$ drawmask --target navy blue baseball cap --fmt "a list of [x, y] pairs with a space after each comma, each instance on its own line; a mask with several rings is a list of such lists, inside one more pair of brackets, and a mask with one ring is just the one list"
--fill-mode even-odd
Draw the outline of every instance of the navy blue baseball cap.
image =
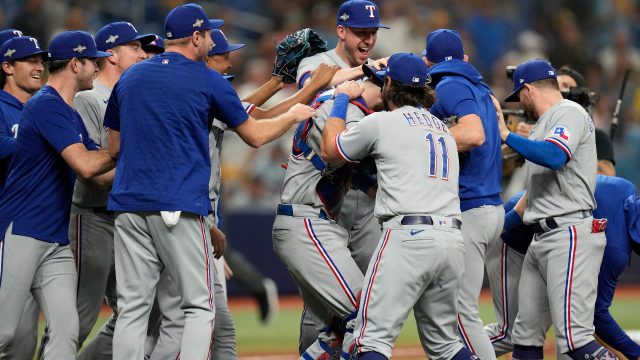
[[221, 54], [233, 51], [244, 47], [246, 44], [230, 44], [222, 31], [218, 29], [213, 29], [211, 32], [211, 37], [213, 41], [214, 45], [212, 49], [208, 53], [209, 56], [214, 55]]
[[112, 55], [111, 53], [98, 50], [93, 36], [87, 32], [73, 30], [75, 31], [65, 31], [59, 34], [52, 39], [49, 45], [49, 52], [50, 60], [65, 60], [75, 58], [97, 58], [108, 57]]
[[1, 62], [16, 60], [38, 55], [43, 56], [46, 62], [50, 54], [45, 50], [41, 49], [36, 39], [32, 37], [24, 36], [20, 36], [18, 37], [14, 37], [4, 42], [0, 48]]
[[354, 28], [389, 28], [389, 27], [380, 23], [380, 19], [378, 7], [375, 3], [365, 0], [350, 0], [345, 2], [340, 6], [337, 17], [337, 26], [342, 26]]
[[224, 24], [224, 21], [219, 19], [209, 19], [204, 10], [200, 5], [190, 3], [188, 4], [180, 5], [170, 11], [165, 20], [164, 28], [166, 39], [178, 39], [190, 36], [196, 31], [202, 31], [219, 28]]
[[23, 36], [23, 35], [22, 31], [15, 29], [10, 28], [12, 29], [7, 29], [0, 31], [0, 46], [5, 42], [10, 39], [14, 37]]
[[154, 40], [145, 45], [143, 45], [143, 49], [145, 52], [154, 51], [159, 53], [163, 53], [165, 51], [164, 46], [164, 39], [156, 35], [154, 35]]
[[383, 80], [385, 76], [387, 76], [394, 80], [413, 87], [424, 87], [431, 82], [431, 78], [428, 73], [428, 69], [425, 63], [420, 56], [412, 53], [396, 53], [391, 56], [387, 63], [387, 67], [382, 70], [376, 72], [376, 76], [379, 80]]
[[463, 44], [460, 35], [457, 31], [448, 29], [439, 29], [430, 33], [426, 38], [426, 46], [423, 54], [430, 62], [435, 63], [456, 59], [463, 60], [464, 56]]
[[505, 102], [519, 102], [519, 92], [521, 91], [525, 84], [531, 83], [540, 80], [550, 78], [556, 78], [556, 73], [554, 69], [548, 61], [540, 59], [536, 59], [534, 60], [530, 60], [519, 65], [514, 72], [513, 76], [514, 88], [513, 92], [505, 99]]
[[98, 50], [102, 51], [106, 51], [119, 45], [125, 44], [134, 41], [140, 41], [142, 45], [146, 45], [155, 39], [155, 35], [151, 34], [139, 35], [138, 32], [132, 24], [128, 22], [123, 21], [121, 22], [116, 22], [110, 23], [101, 28], [95, 35], [95, 39]]

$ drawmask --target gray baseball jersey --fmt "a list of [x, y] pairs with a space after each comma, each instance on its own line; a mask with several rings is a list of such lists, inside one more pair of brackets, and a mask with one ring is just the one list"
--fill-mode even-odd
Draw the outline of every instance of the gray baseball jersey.
[[316, 68], [321, 64], [333, 65], [337, 65], [343, 69], [350, 68], [350, 66], [343, 61], [337, 54], [335, 49], [333, 49], [328, 51], [316, 54], [310, 57], [305, 58], [301, 60], [297, 71], [296, 82], [300, 88], [304, 84], [300, 84], [301, 80], [304, 80], [303, 77], [308, 77], [308, 74]]
[[535, 140], [543, 140], [551, 142], [559, 146], [566, 154], [569, 160], [558, 172], [526, 161], [527, 179], [526, 186], [528, 199], [523, 221], [527, 224], [534, 223], [542, 219], [583, 210], [593, 210], [597, 206], [594, 195], [595, 187], [595, 176], [597, 165], [594, 126], [592, 119], [581, 106], [571, 100], [562, 100], [544, 113], [539, 119], [537, 124], [532, 130], [529, 138]]
[[[557, 342], [563, 353], [577, 349], [594, 340], [593, 320], [597, 286], [597, 278], [606, 240], [603, 232], [593, 234], [591, 210], [595, 208], [594, 196], [597, 158], [593, 123], [589, 115], [576, 103], [563, 99], [542, 114], [529, 139], [550, 141], [561, 148], [567, 155], [568, 161], [563, 167], [555, 171], [527, 162], [527, 203], [524, 216], [524, 223], [537, 223], [543, 229], [534, 238], [526, 253], [522, 270], [518, 294], [519, 303], [528, 305], [519, 307], [512, 334], [513, 344], [543, 347], [549, 316], [553, 322]], [[549, 221], [540, 221], [552, 217], [558, 227], [550, 230]]]
[[[424, 213], [433, 214], [460, 219], [460, 208], [457, 188], [450, 192], [453, 185], [457, 186], [458, 182], [459, 166], [455, 143], [447, 127], [438, 119], [427, 111], [411, 107], [403, 107], [392, 112], [382, 112], [369, 115], [352, 128], [336, 137], [339, 152], [346, 161], [352, 162], [370, 154], [375, 158], [378, 171], [378, 192], [376, 198], [375, 214], [378, 219], [384, 221], [398, 215]], [[421, 180], [425, 173], [429, 178], [446, 180], [432, 183], [427, 187], [416, 187], [416, 182]], [[421, 161], [406, 154], [424, 154], [427, 159]], [[433, 193], [440, 194], [437, 202], [433, 200]], [[419, 136], [422, 142], [414, 141]], [[402, 148], [404, 152], [395, 151]]]
[[[322, 177], [322, 172], [315, 167], [313, 163], [304, 156], [304, 154], [298, 153], [294, 150], [288, 159], [288, 165], [281, 192], [281, 203], [308, 205], [317, 208], [324, 208], [331, 215], [338, 215], [344, 194], [338, 199], [332, 199], [332, 203], [337, 204], [335, 208], [325, 208], [325, 201], [330, 199], [322, 199], [320, 194], [316, 190], [318, 183]], [[317, 116], [312, 122], [310, 121], [305, 125], [309, 129], [306, 136], [306, 142], [313, 150], [315, 154], [319, 154], [322, 131], [333, 107], [333, 100], [326, 100], [317, 110]], [[348, 128], [356, 123], [364, 117], [363, 111], [354, 104], [348, 104], [346, 120]], [[329, 165], [327, 167], [329, 172], [334, 171], [341, 166]], [[345, 192], [349, 189], [344, 189]]]
[[[112, 90], [96, 80], [93, 83], [93, 89], [85, 91], [78, 92], [74, 99], [74, 107], [81, 116], [89, 135], [94, 142], [103, 148], [108, 148], [108, 135], [103, 126], [103, 121], [108, 101]], [[73, 200], [73, 204], [84, 208], [106, 207], [108, 195], [111, 187], [103, 190], [99, 190], [88, 181], [78, 178], [74, 189]]]
[[[375, 213], [379, 220], [383, 222], [383, 234], [367, 270], [354, 333], [358, 353], [374, 351], [390, 358], [394, 343], [410, 310], [414, 310], [421, 342], [430, 359], [450, 359], [464, 347], [456, 335], [457, 312], [457, 294], [463, 269], [464, 245], [459, 221], [461, 216], [458, 189], [459, 166], [455, 140], [446, 126], [427, 111], [414, 107], [405, 106], [390, 112], [382, 112], [369, 115], [352, 128], [339, 134], [336, 139], [337, 150], [346, 161], [354, 161], [371, 154], [376, 161], [378, 184]], [[425, 262], [425, 257], [434, 260]]]
[[[211, 162], [211, 173], [209, 185], [209, 196], [212, 204], [213, 214], [217, 214], [217, 201], [219, 197], [221, 182], [221, 154], [222, 144], [224, 137], [224, 132], [230, 129], [226, 124], [219, 120], [214, 118], [209, 133], [209, 150]], [[254, 105], [246, 102], [241, 103], [249, 115], [255, 107]], [[215, 216], [209, 217], [214, 223], [218, 223], [213, 219]]]

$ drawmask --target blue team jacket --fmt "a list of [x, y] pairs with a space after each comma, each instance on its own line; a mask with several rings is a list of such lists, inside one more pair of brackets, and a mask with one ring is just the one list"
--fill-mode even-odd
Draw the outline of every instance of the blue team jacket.
[[484, 144], [460, 155], [459, 193], [461, 202], [461, 210], [464, 211], [485, 205], [498, 205], [503, 203], [500, 198], [502, 175], [502, 164], [501, 141], [498, 128], [496, 110], [489, 96], [491, 90], [488, 85], [484, 83], [481, 75], [472, 65], [461, 60], [450, 60], [441, 62], [430, 67], [429, 71], [436, 94], [436, 102], [429, 111], [441, 119], [445, 119], [454, 116], [458, 118], [471, 114], [476, 114], [481, 118], [485, 134], [485, 140]]

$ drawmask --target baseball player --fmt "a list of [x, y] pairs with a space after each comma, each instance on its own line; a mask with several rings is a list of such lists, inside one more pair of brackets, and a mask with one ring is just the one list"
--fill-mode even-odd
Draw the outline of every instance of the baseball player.
[[[364, 78], [362, 64], [369, 63], [377, 68], [386, 63], [386, 59], [371, 61], [369, 57], [375, 45], [379, 28], [389, 28], [380, 22], [378, 6], [374, 2], [363, 0], [350, 0], [342, 3], [336, 17], [336, 30], [338, 41], [334, 49], [304, 59], [300, 62], [297, 73], [297, 85], [302, 88], [312, 76], [311, 71], [320, 64], [338, 65], [341, 69], [334, 77], [329, 85], [336, 85], [348, 80]], [[374, 201], [361, 191], [355, 189], [348, 192], [343, 202], [341, 216], [337, 218], [338, 223], [347, 230], [350, 236], [349, 248], [356, 263], [364, 274], [381, 233], [380, 226], [373, 215]], [[315, 325], [303, 311], [299, 349], [301, 353], [313, 343], [318, 335]]]
[[[113, 311], [112, 316], [79, 356], [80, 359], [94, 359], [100, 356], [111, 359], [111, 341], [117, 315], [113, 251], [114, 223], [114, 215], [106, 209], [108, 195], [113, 180], [114, 170], [89, 180], [78, 179], [75, 185], [71, 209], [69, 233], [70, 246], [74, 254], [78, 274], [77, 303], [80, 328], [78, 341], [81, 346], [91, 331], [98, 317], [106, 294], [108, 303]], [[102, 125], [108, 101], [113, 87], [124, 71], [134, 64], [147, 58], [141, 46], [154, 40], [154, 35], [140, 35], [130, 22], [113, 22], [102, 27], [95, 35], [97, 47], [100, 51], [108, 52], [111, 56], [98, 61], [99, 72], [91, 90], [78, 93], [74, 99], [74, 107], [80, 115], [90, 137], [104, 150], [108, 147], [107, 131]]]
[[[341, 94], [336, 96], [331, 115], [323, 130], [321, 152], [322, 158], [330, 163], [354, 162], [369, 155], [373, 155], [377, 167], [378, 191], [376, 197], [375, 215], [383, 225], [383, 234], [367, 271], [354, 331], [358, 359], [390, 359], [393, 345], [410, 310], [414, 310], [421, 342], [430, 359], [470, 359], [475, 357], [459, 340], [455, 331], [459, 282], [463, 271], [464, 245], [461, 231], [460, 202], [458, 195], [458, 158], [455, 140], [445, 125], [426, 110], [434, 103], [434, 93], [428, 85], [429, 78], [427, 66], [418, 55], [407, 53], [399, 53], [391, 56], [384, 74], [383, 103], [387, 110], [367, 116], [345, 132], [346, 106], [349, 96]], [[427, 157], [425, 161], [414, 160]]]
[[[0, 274], [0, 321], [3, 325], [0, 331], [0, 352], [13, 337], [29, 293], [33, 295], [45, 315], [50, 332], [50, 339], [42, 354], [43, 359], [61, 359], [74, 358], [77, 350], [78, 320], [76, 305], [76, 292], [77, 276], [67, 234], [69, 213], [75, 175], [87, 179], [109, 171], [115, 165], [107, 151], [95, 151], [99, 147], [90, 139], [79, 115], [72, 107], [74, 95], [79, 91], [91, 89], [97, 70], [96, 59], [110, 55], [97, 50], [93, 37], [88, 33], [77, 31], [66, 31], [55, 37], [49, 45], [50, 61], [48, 83], [25, 105], [20, 124], [20, 129], [6, 184], [0, 196], [0, 221], [3, 235]], [[3, 61], [8, 55], [17, 56], [25, 51], [43, 54], [34, 40], [17, 38], [21, 43], [8, 42], [3, 45]]]
[[[114, 248], [116, 268], [119, 316], [114, 336], [114, 359], [143, 358], [148, 314], [161, 270], [165, 267], [176, 284], [181, 298], [180, 307], [186, 318], [180, 352], [182, 358], [205, 358], [209, 353], [213, 327], [214, 309], [212, 280], [215, 276], [210, 255], [211, 241], [203, 219], [211, 210], [208, 194], [210, 171], [208, 128], [211, 114], [235, 130], [244, 141], [253, 146], [259, 146], [280, 136], [293, 124], [313, 114], [313, 109], [303, 105], [296, 106], [279, 117], [258, 122], [246, 113], [232, 87], [220, 74], [207, 68], [204, 61], [213, 44], [209, 31], [222, 25], [222, 21], [210, 20], [198, 4], [186, 4], [174, 8], [165, 19], [166, 52], [133, 66], [123, 75], [115, 86], [107, 108], [104, 125], [110, 129], [109, 150], [119, 162], [108, 204], [109, 210], [116, 211]], [[137, 91], [140, 81], [147, 83], [147, 92]], [[158, 103], [166, 105], [160, 108], [153, 105]]]
[[[173, 281], [169, 278], [168, 283], [162, 280], [158, 286], [158, 303], [163, 315], [162, 321], [155, 325], [160, 327], [156, 344], [150, 356], [151, 359], [159, 359], [176, 358], [180, 349], [179, 343], [185, 322], [185, 316], [180, 310], [180, 297]], [[214, 260], [216, 270], [214, 280], [215, 322], [211, 357], [215, 359], [237, 359], [235, 332], [235, 326], [228, 307], [222, 257]], [[226, 239], [218, 226], [218, 202], [221, 177], [220, 156], [223, 133], [228, 127], [220, 120], [214, 119], [209, 134], [209, 151], [211, 163], [211, 175], [209, 185], [209, 197], [213, 212], [207, 217], [208, 225], [214, 248], [223, 247], [222, 254], [226, 245]], [[232, 67], [228, 59], [230, 52], [242, 48], [245, 44], [230, 44], [220, 29], [212, 29], [210, 35], [214, 45], [207, 55], [207, 65], [223, 75]], [[248, 105], [242, 104], [248, 109]]]
[[[547, 318], [552, 320], [560, 351], [575, 359], [596, 358], [615, 358], [614, 354], [597, 343], [593, 337], [593, 314], [597, 283], [593, 281], [599, 270], [605, 245], [605, 237], [601, 228], [594, 228], [592, 212], [596, 205], [594, 194], [595, 187], [596, 155], [594, 128], [591, 118], [579, 104], [562, 98], [554, 70], [545, 60], [531, 60], [518, 66], [514, 74], [514, 92], [507, 97], [507, 101], [520, 101], [528, 115], [538, 122], [527, 139], [509, 132], [503, 120], [499, 119], [500, 133], [502, 140], [526, 159], [527, 182], [526, 187], [527, 194], [520, 200], [524, 205], [523, 223], [531, 225], [535, 234], [525, 256], [519, 287], [518, 303], [528, 305], [519, 307], [512, 333], [514, 359], [542, 359]], [[504, 222], [510, 224], [516, 220], [510, 215]]]
[[[281, 198], [273, 228], [274, 250], [286, 266], [296, 282], [308, 311], [304, 312], [316, 329], [308, 333], [316, 336], [306, 348], [301, 350], [301, 359], [318, 358], [326, 353], [340, 356], [339, 345], [343, 330], [332, 328], [327, 331], [320, 331], [331, 325], [334, 318], [338, 317], [340, 323], [345, 323], [348, 333], [344, 335], [343, 352], [346, 358], [353, 343], [351, 331], [362, 285], [363, 273], [354, 260], [348, 247], [349, 235], [345, 228], [335, 222], [342, 212], [341, 207], [348, 185], [351, 170], [350, 166], [330, 167], [320, 157], [320, 140], [325, 121], [331, 115], [333, 91], [320, 94], [314, 102], [318, 112], [316, 117], [299, 125], [294, 136], [292, 150], [282, 188]], [[364, 82], [365, 91], [362, 96], [347, 105], [347, 121], [350, 127], [381, 104], [379, 87], [370, 82]]]
[[[21, 112], [25, 103], [41, 86], [40, 78], [44, 70], [43, 64], [45, 60], [35, 38], [22, 38], [15, 43], [25, 46], [26, 42], [33, 41], [35, 45], [30, 48], [22, 48], [22, 54], [17, 55], [17, 49], [9, 48], [2, 55], [2, 69], [0, 73], [0, 101], [3, 105], [0, 109], [0, 188], [2, 188], [6, 180], [11, 156], [15, 150], [17, 140], [16, 139]], [[21, 36], [20, 31], [11, 29], [0, 32], [0, 46], [10, 39]]]
[[491, 99], [491, 90], [480, 74], [467, 60], [460, 35], [455, 30], [439, 29], [429, 34], [426, 39], [425, 61], [429, 67], [429, 73], [435, 85], [437, 100], [430, 110], [432, 114], [454, 124], [450, 129], [456, 141], [458, 152], [461, 152], [459, 191], [465, 243], [465, 267], [458, 300], [458, 328], [460, 336], [470, 350], [484, 360], [495, 359], [493, 348], [488, 340], [480, 318], [478, 301], [484, 276], [485, 260], [488, 274], [499, 272], [493, 257], [487, 256], [488, 249], [497, 245], [504, 220], [504, 211], [501, 205], [502, 155], [495, 108]]
[[6, 29], [0, 30], [0, 46], [6, 41], [14, 37], [22, 36], [24, 35], [22, 31], [16, 29], [10, 28]]
[[156, 55], [158, 55], [164, 52], [165, 51], [164, 46], [164, 40], [160, 37], [157, 35], [153, 35], [156, 37], [152, 41], [145, 45], [141, 45], [143, 49], [147, 55], [147, 57], [152, 57]]
[[[155, 335], [156, 339], [147, 339], [152, 343], [157, 344], [147, 352], [154, 359], [174, 358], [177, 354], [179, 346], [174, 345], [181, 337], [185, 316], [175, 311], [180, 300], [175, 287], [171, 286], [167, 289], [161, 289], [159, 284], [158, 293], [158, 300], [161, 304], [163, 315], [160, 331]], [[231, 359], [236, 358], [235, 327], [229, 311], [226, 299], [226, 291], [222, 269], [218, 269], [215, 278], [215, 292], [216, 319], [214, 331], [214, 341], [211, 354], [212, 358]], [[229, 129], [227, 125], [218, 119], [214, 119], [209, 134], [210, 156], [212, 167], [209, 189], [209, 195], [213, 212], [208, 217], [212, 238], [219, 237], [224, 241], [224, 235], [219, 229], [221, 222], [219, 197], [221, 180], [220, 163], [220, 154], [224, 132]], [[242, 103], [247, 112], [258, 119], [281, 114], [296, 104], [309, 102], [315, 93], [326, 86], [337, 69], [324, 65], [313, 71], [315, 75], [308, 86], [298, 91], [295, 95], [268, 109], [263, 109], [248, 102], [245, 98]], [[211, 33], [211, 38], [216, 45], [208, 52], [207, 63], [209, 67], [224, 74], [233, 66], [228, 58], [228, 52], [242, 48], [243, 44], [229, 44], [221, 30], [213, 29]], [[282, 88], [279, 86], [272, 86], [272, 84], [279, 84], [283, 82], [271, 80], [256, 91], [260, 94], [253, 93], [249, 98], [263, 98], [262, 102], [267, 100]], [[167, 294], [166, 299], [160, 299], [160, 293]], [[225, 76], [230, 82], [235, 76]]]
[[[629, 262], [631, 251], [639, 252], [637, 233], [639, 201], [636, 188], [628, 181], [615, 177], [615, 169], [613, 165], [613, 148], [606, 133], [596, 128], [596, 142], [599, 173], [596, 177], [595, 196], [598, 206], [594, 213], [594, 217], [608, 220], [605, 231], [607, 242], [598, 278], [598, 286], [594, 318], [595, 334], [599, 337], [599, 341], [620, 352], [630, 359], [637, 359], [640, 355], [640, 346], [630, 338], [619, 326], [607, 310], [611, 304], [619, 276]], [[493, 342], [497, 357], [512, 351], [511, 332], [518, 307], [517, 285], [520, 279], [524, 256], [533, 238], [533, 233], [529, 225], [520, 224], [514, 228], [507, 230], [501, 235], [505, 245], [509, 261], [504, 268], [504, 300], [508, 305], [508, 315], [504, 320], [498, 316], [498, 322], [486, 326], [487, 333], [498, 340]], [[505, 204], [505, 211], [509, 212], [524, 194], [520, 191]], [[551, 319], [548, 320], [547, 328], [551, 326]], [[558, 352], [558, 358], [566, 356]]]
[[[3, 56], [3, 67], [0, 71], [0, 111], [0, 188], [2, 188], [7, 178], [7, 174], [10, 162], [17, 145], [17, 140], [20, 118], [24, 105], [30, 97], [41, 88], [41, 77], [44, 71], [44, 63], [48, 58], [46, 51], [40, 49], [35, 38], [20, 38], [9, 43], [16, 45], [23, 44], [18, 55], [18, 48], [10, 57]], [[13, 340], [5, 349], [5, 356], [10, 359], [33, 359], [37, 342], [37, 326], [39, 310], [33, 297], [29, 294], [25, 304], [25, 308]], [[0, 45], [14, 38], [21, 36], [21, 32], [14, 29], [0, 31]], [[0, 55], [4, 54], [14, 48], [9, 44], [7, 50]], [[8, 60], [5, 65], [4, 58]]]
[[386, 58], [371, 62], [369, 58], [377, 39], [377, 32], [379, 28], [389, 28], [380, 23], [379, 10], [376, 4], [367, 0], [350, 0], [342, 3], [339, 9], [336, 22], [337, 28], [338, 43], [334, 49], [301, 60], [297, 71], [296, 80], [299, 88], [303, 87], [311, 76], [311, 71], [322, 63], [339, 66], [341, 70], [336, 73], [329, 85], [334, 86], [348, 80], [358, 79], [364, 76], [361, 65], [370, 61], [376, 68], [386, 63]]

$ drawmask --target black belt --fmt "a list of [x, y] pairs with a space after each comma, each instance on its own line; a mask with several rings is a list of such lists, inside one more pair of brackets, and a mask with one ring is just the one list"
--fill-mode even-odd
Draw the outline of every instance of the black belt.
[[[434, 222], [432, 216], [420, 215], [411, 215], [407, 216], [404, 216], [401, 221], [401, 225], [434, 225]], [[462, 226], [462, 222], [460, 220], [453, 218], [451, 226], [456, 229], [460, 230]]]
[[[530, 225], [533, 232], [539, 235], [544, 233], [558, 228], [559, 226], [556, 221], [554, 217], [551, 217], [540, 220], [539, 222]], [[582, 211], [581, 215], [585, 218], [591, 216], [591, 211]], [[542, 226], [541, 223], [544, 223], [545, 226]]]
[[[294, 214], [293, 206], [290, 204], [278, 204], [277, 209], [277, 214], [280, 215], [290, 216], [294, 216]], [[320, 209], [318, 215], [319, 218], [325, 220], [329, 220], [329, 219], [326, 213], [323, 209]], [[299, 216], [300, 215], [295, 215], [295, 216]]]
[[114, 216], [114, 212], [109, 210], [108, 211], [106, 207], [93, 207], [95, 208], [91, 208], [91, 209], [94, 214], [98, 214], [105, 215], [112, 217]]

